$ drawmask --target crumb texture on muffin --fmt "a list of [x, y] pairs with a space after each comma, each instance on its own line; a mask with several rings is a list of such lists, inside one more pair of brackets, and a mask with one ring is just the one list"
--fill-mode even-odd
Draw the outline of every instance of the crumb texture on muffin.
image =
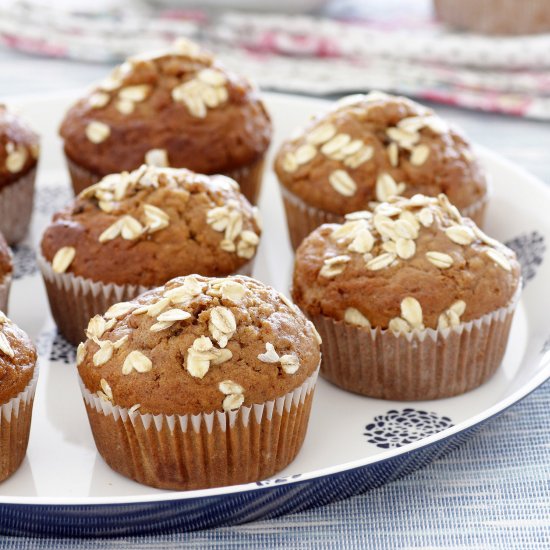
[[100, 175], [137, 168], [144, 162], [163, 166], [184, 167], [203, 173], [226, 172], [252, 163], [261, 157], [268, 147], [271, 137], [271, 122], [255, 87], [246, 79], [227, 70], [212, 56], [191, 43], [181, 41], [170, 51], [133, 57], [115, 69], [112, 74], [69, 110], [60, 129], [67, 156], [81, 166]]
[[39, 153], [39, 137], [21, 118], [7, 109], [5, 105], [0, 104], [0, 189], [4, 186], [14, 182], [24, 175], [28, 173], [36, 166]]
[[348, 214], [345, 224], [325, 224], [313, 232], [298, 248], [293, 283], [293, 299], [309, 315], [322, 315], [357, 326], [387, 328], [397, 333], [426, 328], [448, 328], [483, 316], [509, 304], [517, 292], [520, 281], [520, 267], [513, 251], [485, 234], [470, 220], [462, 216], [442, 193], [438, 198], [416, 195], [410, 199], [396, 198], [390, 202], [378, 204], [373, 213], [365, 211]]
[[78, 369], [85, 387], [102, 398], [119, 406], [144, 413], [185, 415], [224, 410], [228, 411], [275, 399], [297, 388], [314, 373], [320, 361], [319, 340], [314, 327], [290, 301], [272, 288], [248, 277], [234, 276], [222, 279], [188, 276], [174, 279], [163, 286], [145, 293], [133, 301], [114, 305], [102, 316], [96, 316], [90, 322], [87, 332], [88, 339], [79, 346], [77, 356]]
[[460, 132], [440, 118], [430, 109], [408, 99], [377, 92], [366, 95], [350, 96], [336, 103], [333, 108], [317, 117], [293, 139], [286, 141], [277, 154], [275, 168], [278, 178], [284, 187], [310, 205], [325, 211], [340, 215], [367, 208], [371, 203], [384, 201], [395, 194], [410, 197], [416, 194], [435, 196], [443, 192], [461, 210], [485, 198], [487, 191], [486, 178], [468, 142]]
[[211, 276], [230, 274], [237, 270], [254, 256], [259, 241], [260, 229], [258, 213], [241, 194], [236, 182], [224, 176], [207, 176], [196, 174], [188, 170], [144, 166], [130, 173], [112, 174], [80, 194], [67, 208], [56, 214], [43, 236], [41, 247], [43, 256], [57, 273], [69, 272], [88, 279], [119, 284], [132, 284], [151, 287], [161, 284], [176, 276], [196, 272]]
[[4, 404], [24, 390], [32, 378], [37, 358], [37, 354], [34, 346], [28, 336], [0, 311], [0, 404]]

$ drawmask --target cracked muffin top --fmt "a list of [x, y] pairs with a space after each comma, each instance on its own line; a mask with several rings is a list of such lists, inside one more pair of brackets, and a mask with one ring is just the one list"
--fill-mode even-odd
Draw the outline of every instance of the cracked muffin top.
[[37, 359], [37, 354], [34, 346], [26, 333], [21, 330], [17, 325], [7, 318], [4, 313], [0, 312], [0, 404], [4, 404], [24, 390], [32, 378]]
[[39, 154], [39, 137], [21, 118], [7, 109], [5, 105], [0, 104], [0, 188], [16, 181], [29, 172], [37, 165], [37, 161]]
[[144, 163], [164, 166], [185, 167], [197, 172], [210, 174], [230, 171], [252, 163], [262, 156], [268, 147], [271, 139], [271, 122], [256, 88], [246, 79], [225, 69], [214, 57], [189, 41], [178, 41], [171, 51], [133, 57], [115, 69], [112, 74], [69, 110], [60, 128], [67, 156], [76, 163], [99, 175], [135, 169]]
[[0, 284], [2, 283], [6, 275], [11, 275], [13, 268], [12, 255], [11, 251], [6, 242], [4, 237], [0, 231]]
[[42, 237], [41, 252], [56, 273], [69, 272], [77, 276], [108, 283], [141, 285], [147, 287], [157, 286], [176, 276], [199, 273], [209, 276], [227, 275], [235, 272], [254, 257], [259, 240], [260, 230], [258, 213], [240, 192], [238, 184], [228, 177], [199, 175], [188, 170], [142, 166], [136, 171], [110, 175], [82, 192], [70, 205], [55, 215]]
[[427, 328], [448, 328], [483, 316], [509, 304], [516, 295], [520, 285], [520, 266], [513, 251], [485, 234], [470, 220], [462, 216], [442, 193], [438, 198], [415, 195], [411, 199], [395, 198], [392, 202], [380, 203], [372, 213], [365, 211], [348, 214], [345, 224], [326, 224], [317, 229], [306, 238], [297, 250], [293, 283], [293, 296], [296, 303], [308, 315], [323, 315], [358, 326], [388, 329], [398, 333]]
[[312, 323], [284, 296], [272, 288], [248, 277], [236, 276], [219, 279], [192, 275], [171, 280], [165, 285], [147, 292], [130, 302], [115, 304], [103, 315], [92, 318], [86, 332], [88, 339], [79, 345], [77, 352], [77, 366], [83, 383], [90, 392], [118, 406], [142, 413], [185, 415], [216, 411], [228, 411], [276, 399], [299, 387], [317, 369], [320, 360], [319, 337]]
[[286, 141], [279, 150], [275, 162], [275, 170], [280, 181], [285, 188], [312, 206], [339, 215], [369, 208], [371, 203], [384, 201], [395, 195], [410, 197], [416, 194], [435, 196], [442, 192], [465, 214], [470, 214], [468, 207], [480, 206], [487, 193], [486, 177], [468, 142], [456, 128], [450, 126], [430, 109], [408, 99], [376, 92], [365, 95], [354, 95], [337, 102], [331, 110], [318, 116], [293, 139]]

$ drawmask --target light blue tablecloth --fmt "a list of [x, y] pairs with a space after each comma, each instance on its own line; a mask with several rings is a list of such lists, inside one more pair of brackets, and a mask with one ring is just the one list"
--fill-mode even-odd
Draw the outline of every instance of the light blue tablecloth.
[[[502, 548], [507, 549], [550, 548], [550, 382], [523, 401], [488, 425], [464, 446], [419, 472], [367, 494], [321, 508], [274, 520], [203, 532], [134, 538], [97, 540], [0, 538], [0, 548], [174, 548], [197, 547], [248, 549], [265, 548], [431, 548]], [[546, 181], [550, 181], [550, 128], [545, 124], [440, 107], [441, 114], [453, 116], [476, 141], [500, 153], [528, 169]], [[105, 67], [80, 65], [61, 61], [45, 62], [0, 50], [0, 73], [11, 77], [0, 79], [0, 97], [79, 87], [105, 73]]]
[[271, 548], [419, 549], [450, 548], [485, 549], [536, 549], [550, 548], [550, 429], [549, 422], [550, 382], [546, 384], [522, 402], [489, 424], [466, 444], [429, 466], [407, 477], [361, 496], [320, 508], [274, 520], [200, 532], [118, 539], [26, 539], [11, 537], [3, 539], [1, 548], [50, 549], [89, 548], [93, 549], [198, 548], [233, 548], [241, 550]]

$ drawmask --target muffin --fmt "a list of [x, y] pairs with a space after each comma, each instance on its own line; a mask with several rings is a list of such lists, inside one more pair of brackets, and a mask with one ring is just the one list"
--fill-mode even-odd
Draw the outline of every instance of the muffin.
[[435, 16], [441, 21], [457, 29], [471, 31], [478, 33], [494, 35], [526, 35], [550, 32], [550, 7], [547, 0], [485, 0], [481, 2], [474, 0], [462, 0], [458, 3], [454, 0], [434, 0]]
[[7, 109], [4, 105], [0, 104], [0, 231], [10, 245], [16, 244], [24, 238], [28, 230], [33, 209], [34, 188], [39, 151], [39, 138], [21, 118]]
[[141, 483], [164, 489], [187, 490], [252, 482], [274, 475], [294, 459], [304, 441], [320, 358], [319, 341], [314, 327], [290, 301], [272, 288], [248, 277], [209, 278], [191, 275], [171, 280], [164, 286], [148, 291], [132, 301], [114, 305], [103, 315], [92, 318], [87, 330], [88, 339], [78, 347], [77, 361], [84, 401], [96, 445], [104, 460], [116, 471]]
[[427, 108], [406, 98], [375, 92], [366, 95], [357, 95], [344, 98], [329, 111], [317, 117], [294, 139], [284, 142], [275, 159], [275, 170], [281, 184], [291, 242], [294, 248], [314, 229], [323, 223], [342, 223], [346, 213], [372, 208], [374, 202], [382, 202], [394, 195], [409, 197], [418, 194], [433, 196], [443, 193], [465, 214], [481, 225], [487, 199], [487, 186], [486, 177], [469, 144], [461, 134]]
[[12, 256], [11, 252], [1, 232], [0, 234], [0, 312], [7, 312], [9, 293], [13, 269]]
[[38, 375], [37, 354], [34, 346], [26, 334], [0, 311], [0, 473], [0, 481], [4, 480], [13, 474], [19, 467], [25, 456], [29, 438], [35, 389]]
[[198, 273], [208, 276], [221, 276], [237, 273], [250, 274], [260, 233], [258, 212], [240, 192], [236, 182], [225, 176], [205, 176], [183, 169], [148, 167], [144, 165], [136, 171], [110, 175], [84, 191], [68, 206], [53, 217], [42, 238], [39, 262], [46, 286], [53, 316], [61, 332], [70, 343], [77, 344], [84, 338], [84, 330], [90, 318], [104, 311], [114, 303], [131, 299], [146, 290], [163, 284], [176, 276]]
[[423, 400], [454, 396], [470, 390], [485, 382], [499, 366], [505, 352], [510, 328], [521, 287], [520, 268], [513, 251], [483, 233], [470, 219], [462, 217], [441, 193], [438, 198], [416, 195], [410, 199], [396, 198], [392, 202], [379, 204], [372, 214], [366, 211], [349, 214], [344, 224], [325, 224], [308, 236], [297, 250], [293, 284], [293, 296], [296, 303], [315, 324], [323, 339], [322, 376], [344, 389], [372, 397], [395, 400]]
[[171, 51], [131, 58], [114, 70], [112, 74], [72, 107], [62, 123], [60, 131], [75, 193], [79, 192], [108, 174], [136, 169], [142, 164], [187, 168], [203, 174], [225, 174], [239, 182], [243, 193], [253, 204], [257, 200], [261, 184], [265, 154], [271, 140], [271, 122], [255, 86], [242, 76], [230, 72], [212, 56], [188, 41], [179, 41]]

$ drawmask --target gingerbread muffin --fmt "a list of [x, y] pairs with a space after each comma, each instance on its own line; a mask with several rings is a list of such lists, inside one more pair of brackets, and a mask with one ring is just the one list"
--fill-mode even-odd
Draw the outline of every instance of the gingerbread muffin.
[[188, 41], [179, 41], [171, 51], [131, 58], [115, 69], [111, 75], [71, 108], [64, 119], [60, 130], [74, 188], [77, 193], [110, 173], [136, 169], [143, 163], [160, 166], [183, 167], [204, 174], [224, 174], [238, 181], [245, 196], [254, 204], [257, 200], [261, 184], [265, 154], [271, 140], [271, 122], [257, 90], [246, 78], [228, 71], [214, 57]]
[[11, 252], [1, 232], [0, 234], [0, 312], [7, 312], [9, 293], [13, 269], [12, 256]]
[[488, 379], [501, 363], [506, 347], [511, 323], [521, 287], [520, 268], [513, 251], [483, 233], [470, 219], [463, 217], [442, 193], [438, 198], [416, 195], [410, 199], [398, 198], [388, 203], [380, 203], [372, 214], [366, 211], [349, 214], [345, 223], [323, 225], [306, 238], [297, 250], [293, 287], [294, 300], [315, 324], [323, 339], [322, 374], [330, 381], [347, 390], [373, 397], [396, 400], [423, 400], [453, 396], [475, 388]]
[[258, 213], [240, 192], [236, 182], [227, 177], [199, 175], [185, 169], [159, 168], [145, 165], [136, 171], [110, 175], [84, 191], [64, 210], [54, 215], [52, 222], [43, 235], [39, 263], [44, 277], [53, 316], [62, 334], [75, 345], [82, 340], [89, 319], [119, 301], [131, 299], [147, 289], [158, 286], [176, 276], [198, 273], [210, 276], [219, 276], [237, 273], [250, 274], [260, 234]]
[[38, 375], [37, 354], [34, 346], [26, 334], [0, 311], [0, 466], [0, 482], [9, 477], [17, 470], [25, 456], [29, 438], [35, 389]]
[[35, 177], [39, 153], [39, 137], [20, 117], [7, 109], [4, 105], [0, 104], [0, 231], [10, 245], [15, 244], [22, 240], [28, 231], [33, 209]]
[[486, 177], [466, 139], [431, 110], [406, 98], [392, 96], [379, 92], [373, 92], [367, 95], [350, 96], [336, 103], [333, 109], [317, 117], [294, 139], [283, 144], [276, 158], [275, 170], [281, 184], [291, 241], [294, 248], [314, 229], [323, 223], [341, 223], [347, 213], [372, 208], [373, 203], [384, 201], [393, 195], [409, 197], [419, 193], [431, 196], [445, 193], [461, 212], [481, 225], [487, 199], [487, 186]]
[[88, 339], [78, 347], [77, 360], [85, 405], [98, 451], [114, 470], [141, 483], [165, 489], [187, 490], [252, 482], [271, 476], [289, 464], [299, 451], [305, 436], [320, 358], [319, 341], [314, 327], [289, 300], [270, 287], [247, 277], [209, 278], [194, 275], [177, 278], [128, 302], [114, 305], [103, 315], [92, 318], [87, 330]]

